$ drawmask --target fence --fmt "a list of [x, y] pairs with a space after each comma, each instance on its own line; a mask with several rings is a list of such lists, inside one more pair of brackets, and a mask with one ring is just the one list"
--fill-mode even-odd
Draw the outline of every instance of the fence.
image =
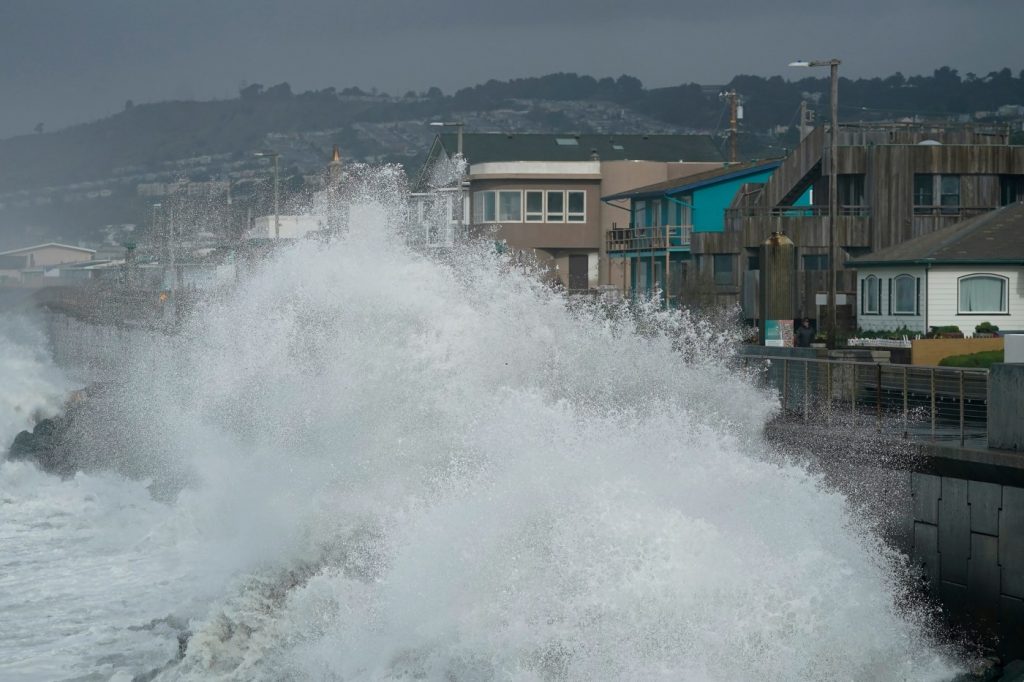
[[880, 431], [884, 425], [901, 424], [904, 438], [938, 441], [957, 441], [961, 444], [984, 445], [987, 438], [988, 401], [988, 371], [983, 369], [967, 369], [793, 357], [743, 356], [744, 366], [763, 368], [759, 374], [764, 382], [778, 392], [785, 417], [829, 423], [839, 419], [861, 426], [872, 424]]

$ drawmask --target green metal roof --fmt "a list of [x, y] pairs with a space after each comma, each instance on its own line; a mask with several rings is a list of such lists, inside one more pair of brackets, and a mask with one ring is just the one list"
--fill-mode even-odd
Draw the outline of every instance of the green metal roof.
[[973, 265], [1024, 264], [1024, 203], [1015, 203], [954, 224], [936, 231], [866, 255], [846, 261], [848, 266], [855, 267], [915, 264], [969, 264]]
[[[590, 161], [595, 152], [601, 160], [633, 160], [656, 161], [716, 162], [725, 160], [710, 134], [678, 135], [539, 134], [529, 133], [466, 133], [463, 137], [463, 153], [470, 164], [510, 161]], [[437, 137], [427, 161], [431, 161], [438, 146], [450, 157], [457, 152], [457, 133], [442, 133]]]

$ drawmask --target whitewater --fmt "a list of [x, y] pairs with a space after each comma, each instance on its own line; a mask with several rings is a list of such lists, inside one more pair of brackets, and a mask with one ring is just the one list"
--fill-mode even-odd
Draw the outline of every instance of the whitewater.
[[[761, 433], [777, 404], [730, 361], [736, 333], [709, 320], [644, 304], [572, 302], [542, 283], [529, 268], [481, 243], [434, 256], [406, 247], [399, 234], [401, 186], [390, 177], [369, 181], [347, 210], [351, 228], [334, 239], [287, 246], [222, 296], [205, 304], [178, 334], [123, 361], [117, 387], [94, 400], [74, 444], [101, 465], [63, 481], [24, 462], [0, 461], [0, 680], [34, 680], [948, 680], [960, 666], [929, 638], [930, 623], [912, 604], [900, 562], [842, 496], [804, 469], [771, 452]], [[73, 369], [54, 367], [39, 329], [19, 318], [0, 316], [0, 449], [38, 417], [55, 414], [76, 383]]]

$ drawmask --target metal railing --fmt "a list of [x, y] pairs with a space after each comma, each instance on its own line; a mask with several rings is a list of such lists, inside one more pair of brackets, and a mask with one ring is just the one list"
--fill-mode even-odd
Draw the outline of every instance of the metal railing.
[[606, 250], [610, 252], [666, 249], [666, 247], [686, 247], [690, 245], [692, 234], [692, 225], [667, 225], [647, 227], [613, 228], [606, 233]]
[[903, 439], [955, 442], [984, 445], [987, 439], [988, 393], [988, 371], [984, 369], [968, 369], [791, 357], [742, 356], [743, 366], [763, 369], [759, 374], [764, 384], [777, 390], [784, 416], [829, 424], [838, 419], [856, 426], [873, 424], [878, 431], [896, 424], [901, 425]]
[[[777, 217], [788, 218], [827, 217], [829, 213], [829, 206], [821, 206], [808, 205], [804, 206], [778, 206], [767, 208], [756, 206], [750, 206], [725, 209], [725, 219], [734, 219], [748, 217]], [[871, 212], [869, 205], [843, 205], [838, 207], [838, 215], [850, 217], [869, 217]]]

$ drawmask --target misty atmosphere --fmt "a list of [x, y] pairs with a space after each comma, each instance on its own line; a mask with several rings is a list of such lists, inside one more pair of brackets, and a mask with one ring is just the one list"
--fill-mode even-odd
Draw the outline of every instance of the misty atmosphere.
[[6, 0], [0, 3], [0, 623], [0, 681], [393, 680], [572, 682], [597, 680], [1024, 681], [1024, 55], [1022, 2], [733, 0], [519, 3], [220, 0]]

